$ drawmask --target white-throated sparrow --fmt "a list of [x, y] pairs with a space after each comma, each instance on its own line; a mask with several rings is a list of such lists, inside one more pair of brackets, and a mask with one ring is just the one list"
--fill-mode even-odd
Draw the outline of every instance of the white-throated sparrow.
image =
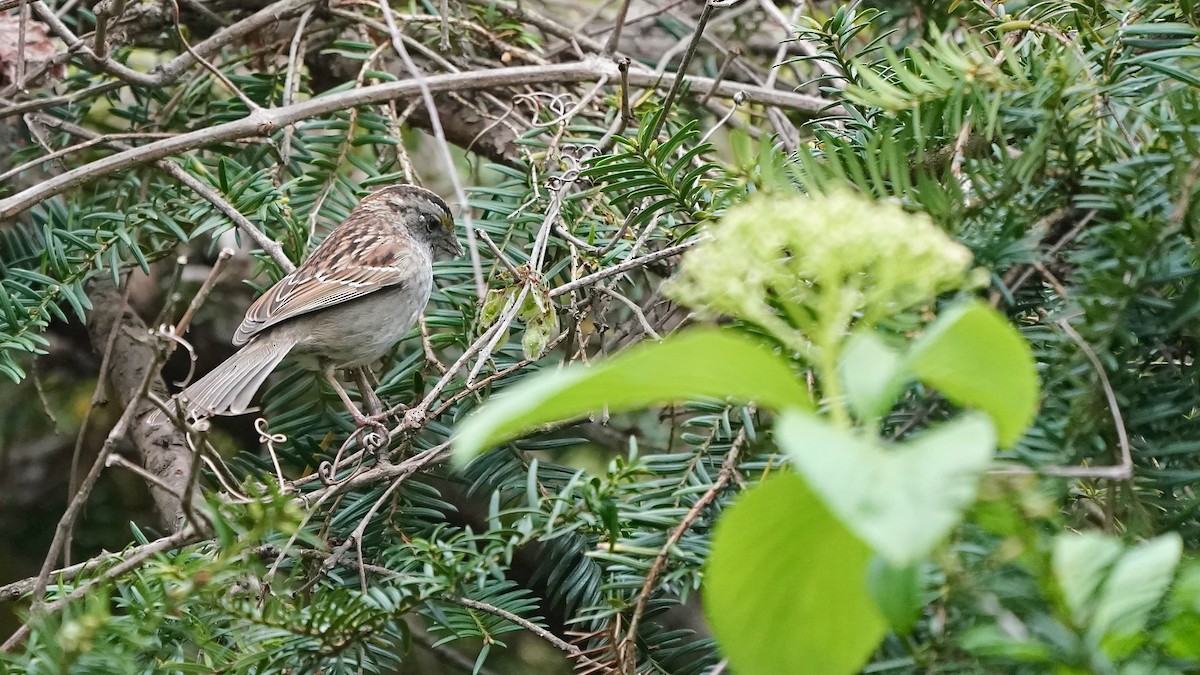
[[[335, 369], [363, 366], [378, 359], [410, 330], [427, 303], [433, 286], [432, 261], [436, 251], [458, 256], [462, 251], [455, 234], [453, 217], [447, 204], [433, 192], [412, 185], [403, 184], [386, 187], [364, 197], [342, 223], [332, 231], [301, 265], [274, 285], [251, 305], [231, 341], [243, 347], [228, 359], [178, 394], [188, 418], [244, 413], [257, 390], [282, 359], [290, 354], [308, 366], [323, 371], [360, 426], [368, 423], [333, 375]], [[161, 421], [165, 418], [157, 410], [149, 421]]]

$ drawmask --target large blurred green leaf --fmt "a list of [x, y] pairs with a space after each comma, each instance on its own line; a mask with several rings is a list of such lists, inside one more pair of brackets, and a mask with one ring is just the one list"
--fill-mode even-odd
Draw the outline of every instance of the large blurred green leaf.
[[605, 408], [613, 412], [699, 397], [729, 398], [742, 402], [753, 401], [766, 408], [809, 407], [808, 393], [787, 362], [765, 346], [732, 330], [696, 329], [660, 342], [641, 345], [592, 367], [572, 366], [559, 371], [539, 373], [487, 404], [462, 424], [455, 439], [456, 459], [465, 462], [489, 446], [514, 438], [543, 424], [575, 418]]
[[901, 356], [884, 342], [879, 336], [870, 331], [860, 331], [852, 335], [845, 346], [838, 365], [841, 377], [844, 382], [847, 400], [856, 414], [862, 419], [872, 419], [878, 417], [890, 409], [905, 382]]
[[[1053, 650], [1040, 640], [1024, 635], [1011, 635], [998, 625], [992, 624], [984, 624], [968, 629], [959, 641], [961, 648], [971, 654], [982, 657], [1004, 658], [1016, 661], [1041, 664], [1052, 660], [1054, 656]], [[1051, 672], [1047, 669], [1037, 672]]]
[[1096, 594], [1112, 566], [1124, 550], [1118, 539], [1096, 532], [1086, 532], [1081, 534], [1062, 534], [1054, 540], [1052, 558], [1052, 569], [1059, 582], [1064, 601], [1076, 625], [1085, 626], [1089, 620]]
[[872, 557], [868, 571], [868, 588], [876, 604], [894, 632], [899, 635], [907, 635], [919, 619], [924, 605], [921, 595], [921, 582], [919, 565], [913, 565], [900, 567], [892, 565], [877, 555]]
[[1151, 611], [1155, 608], [1171, 583], [1182, 553], [1182, 540], [1177, 532], [1168, 532], [1129, 551], [1114, 566], [1101, 592], [1088, 634], [1089, 639], [1097, 642], [1113, 658], [1124, 658], [1145, 640], [1144, 629]]
[[1033, 355], [1027, 343], [1005, 318], [986, 304], [973, 300], [953, 307], [944, 312], [910, 348], [906, 365], [921, 381], [932, 386], [954, 403], [986, 412], [994, 421], [1000, 446], [1007, 447], [1015, 443], [1033, 420], [1038, 404], [1038, 385]]
[[871, 556], [870, 549], [836, 520], [798, 475], [786, 474], [769, 480], [747, 491], [722, 515], [715, 532], [704, 584], [705, 609], [716, 638], [735, 672], [745, 675], [835, 675], [858, 672], [885, 634], [885, 623], [867, 591], [867, 566]]
[[1127, 551], [1119, 539], [1098, 533], [1060, 534], [1055, 540], [1052, 559], [1054, 572], [1077, 627], [1084, 629], [1089, 643], [1104, 650], [1111, 658], [1125, 657], [1146, 639], [1143, 631], [1150, 613], [1157, 605], [1169, 586], [1182, 553], [1182, 541], [1178, 533], [1170, 532]]
[[1175, 658], [1200, 659], [1200, 642], [1194, 638], [1200, 634], [1200, 564], [1191, 560], [1179, 570], [1171, 590], [1168, 618], [1158, 637], [1167, 652]]
[[979, 477], [986, 468], [995, 450], [995, 430], [990, 420], [980, 413], [968, 412], [921, 435], [907, 443], [889, 447], [875, 439], [837, 428], [806, 412], [789, 411], [782, 414], [776, 425], [776, 441], [788, 452], [795, 467], [841, 521], [891, 563], [901, 567], [920, 561], [959, 523], [963, 511], [974, 500]]

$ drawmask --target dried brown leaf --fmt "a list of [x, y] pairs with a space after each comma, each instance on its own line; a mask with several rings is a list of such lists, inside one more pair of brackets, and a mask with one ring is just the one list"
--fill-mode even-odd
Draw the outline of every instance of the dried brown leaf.
[[[23, 57], [25, 61], [25, 73], [31, 73], [37, 65], [54, 57], [58, 50], [47, 29], [43, 23], [30, 19], [25, 20], [25, 30], [23, 52], [21, 48], [20, 33], [21, 18], [17, 13], [0, 15], [0, 87], [15, 83], [18, 70], [18, 60]], [[60, 65], [49, 72], [52, 77], [61, 77], [65, 72], [64, 66]]]

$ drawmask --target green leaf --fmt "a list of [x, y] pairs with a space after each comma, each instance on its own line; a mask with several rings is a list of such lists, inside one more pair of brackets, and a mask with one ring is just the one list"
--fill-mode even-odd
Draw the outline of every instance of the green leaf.
[[463, 463], [490, 446], [507, 441], [544, 424], [576, 418], [607, 407], [610, 412], [630, 410], [668, 402], [703, 397], [731, 398], [741, 402], [754, 401], [765, 408], [809, 408], [808, 394], [786, 361], [767, 347], [732, 330], [695, 329], [657, 343], [639, 345], [594, 367], [575, 366], [530, 377], [484, 406], [462, 424], [455, 439], [456, 460]]
[[890, 409], [899, 390], [904, 385], [901, 356], [874, 333], [869, 331], [861, 331], [854, 334], [847, 343], [840, 360], [839, 369], [845, 387], [847, 400], [854, 411], [862, 419], [875, 419]]
[[838, 522], [799, 476], [784, 474], [750, 489], [724, 512], [716, 527], [703, 589], [705, 609], [720, 649], [728, 656], [733, 671], [748, 674], [833, 675], [857, 673], [885, 635], [885, 624], [866, 590], [866, 572], [870, 549]]
[[1170, 532], [1132, 549], [1126, 550], [1119, 539], [1098, 533], [1061, 534], [1055, 539], [1052, 556], [1052, 567], [1076, 627], [1085, 628], [1089, 643], [1102, 649], [1112, 658], [1122, 658], [1131, 652], [1146, 639], [1143, 633], [1149, 614], [1157, 605], [1169, 586], [1182, 553], [1182, 541], [1178, 533]]
[[802, 411], [787, 411], [776, 423], [776, 440], [789, 454], [793, 464], [841, 521], [896, 567], [913, 564], [928, 555], [960, 521], [963, 511], [974, 501], [979, 477], [986, 468], [995, 450], [995, 429], [987, 417], [978, 413], [966, 413], [903, 444], [888, 447], [873, 438], [858, 436]]
[[920, 571], [917, 565], [898, 567], [890, 564], [880, 556], [873, 556], [868, 569], [868, 587], [874, 600], [894, 632], [899, 635], [907, 635], [920, 617], [924, 604], [921, 597]]
[[1021, 662], [1044, 663], [1055, 657], [1050, 647], [1033, 638], [1011, 636], [1005, 633], [998, 625], [983, 625], [968, 630], [958, 643], [968, 653], [982, 657], [1003, 658]]
[[1171, 656], [1176, 658], [1200, 659], [1200, 642], [1195, 639], [1195, 635], [1200, 635], [1200, 565], [1192, 561], [1180, 569], [1171, 590], [1169, 617], [1160, 632], [1159, 641]]
[[1145, 637], [1142, 633], [1150, 613], [1158, 603], [1170, 584], [1182, 553], [1182, 540], [1177, 532], [1169, 532], [1131, 550], [1117, 561], [1103, 586], [1088, 633], [1089, 639], [1100, 644], [1109, 655], [1115, 658], [1127, 656]]
[[951, 401], [961, 406], [980, 409], [992, 417], [1001, 447], [1009, 447], [1019, 439], [1034, 418], [1038, 401], [1038, 386], [1033, 355], [1028, 345], [1014, 327], [1000, 314], [982, 302], [972, 300], [958, 305], [943, 313], [911, 347], [906, 365], [923, 382], [935, 388]]
[[1078, 535], [1066, 533], [1060, 535], [1054, 540], [1052, 556], [1052, 568], [1063, 594], [1063, 598], [1076, 625], [1083, 626], [1088, 623], [1094, 596], [1112, 565], [1122, 553], [1122, 547], [1119, 540], [1093, 531]]

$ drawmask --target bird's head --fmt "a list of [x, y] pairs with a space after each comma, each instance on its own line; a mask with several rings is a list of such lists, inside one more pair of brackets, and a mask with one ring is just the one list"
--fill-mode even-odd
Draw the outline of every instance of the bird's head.
[[463, 251], [457, 238], [453, 214], [445, 201], [433, 192], [410, 184], [397, 184], [380, 189], [364, 198], [360, 205], [380, 210], [395, 218], [398, 226], [405, 228], [412, 237], [429, 245], [434, 252], [441, 252], [453, 257], [461, 255]]

